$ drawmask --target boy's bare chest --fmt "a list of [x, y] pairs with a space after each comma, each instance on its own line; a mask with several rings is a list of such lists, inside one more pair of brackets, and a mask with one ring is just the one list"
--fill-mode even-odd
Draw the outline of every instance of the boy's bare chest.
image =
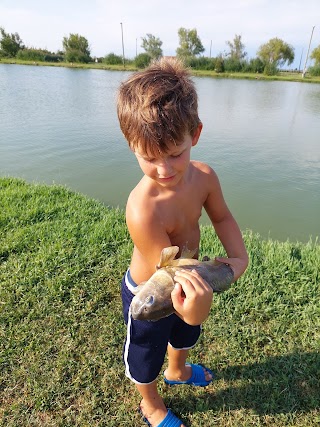
[[190, 189], [188, 193], [179, 193], [171, 196], [160, 201], [158, 205], [161, 221], [165, 227], [172, 244], [177, 245], [181, 248], [187, 244], [188, 244], [189, 249], [197, 248], [199, 243], [199, 221], [204, 201], [200, 191], [198, 194]]

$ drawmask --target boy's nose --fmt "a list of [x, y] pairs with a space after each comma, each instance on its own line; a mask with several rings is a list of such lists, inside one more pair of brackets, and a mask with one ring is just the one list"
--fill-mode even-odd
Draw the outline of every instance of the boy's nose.
[[164, 178], [166, 177], [170, 177], [172, 174], [173, 170], [171, 166], [169, 161], [166, 159], [161, 159], [157, 164], [157, 172], [159, 176]]

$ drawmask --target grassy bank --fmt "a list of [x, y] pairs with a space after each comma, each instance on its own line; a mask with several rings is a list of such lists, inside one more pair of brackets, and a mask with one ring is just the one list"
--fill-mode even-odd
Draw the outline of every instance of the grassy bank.
[[[218, 78], [246, 79], [257, 80], [282, 81], [287, 81], [311, 83], [320, 83], [320, 76], [310, 76], [308, 73], [303, 79], [301, 73], [293, 72], [281, 72], [274, 76], [268, 76], [263, 74], [234, 72], [230, 72], [216, 73], [215, 71], [193, 70], [193, 74], [197, 76], [202, 76]], [[37, 66], [45, 66], [62, 67], [86, 69], [95, 69], [121, 71], [134, 71], [138, 69], [132, 64], [127, 64], [125, 68], [121, 65], [111, 65], [99, 63], [91, 63], [87, 64], [59, 62], [60, 63], [46, 62], [24, 61], [23, 60], [2, 58], [0, 63], [9, 64], [15, 64]]]
[[[99, 203], [57, 186], [30, 185], [21, 180], [1, 178], [0, 186], [0, 426], [70, 426], [111, 427], [144, 425], [135, 410], [139, 402], [139, 397], [125, 376], [121, 358], [125, 329], [122, 318], [119, 282], [128, 265], [132, 248], [122, 211], [105, 207]], [[320, 423], [319, 351], [320, 341], [319, 283], [320, 247], [315, 241], [305, 244], [264, 240], [248, 231], [244, 236], [252, 261], [245, 276], [229, 291], [214, 298], [210, 317], [205, 323], [200, 341], [191, 354], [191, 361], [203, 363], [215, 371], [218, 379], [205, 389], [186, 387], [167, 388], [160, 380], [160, 386], [166, 402], [189, 426], [201, 427], [218, 426], [314, 426]], [[201, 253], [213, 256], [222, 253], [221, 247], [209, 227], [202, 227]]]

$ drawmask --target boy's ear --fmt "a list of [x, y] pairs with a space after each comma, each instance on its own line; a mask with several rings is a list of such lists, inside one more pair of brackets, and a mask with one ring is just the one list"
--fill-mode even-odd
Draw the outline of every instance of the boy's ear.
[[202, 126], [202, 122], [199, 122], [199, 123], [195, 132], [192, 138], [192, 146], [195, 146], [197, 143], [199, 139], [202, 129], [203, 125]]

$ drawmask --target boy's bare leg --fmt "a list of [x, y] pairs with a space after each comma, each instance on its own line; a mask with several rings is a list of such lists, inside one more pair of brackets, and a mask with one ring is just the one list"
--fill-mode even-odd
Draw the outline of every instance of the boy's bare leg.
[[[157, 390], [157, 380], [149, 384], [136, 384], [137, 389], [142, 396], [142, 400], [140, 406], [142, 412], [152, 426], [158, 426], [161, 422], [167, 415], [167, 409], [163, 401]], [[185, 427], [182, 423], [180, 427]]]
[[[174, 349], [171, 345], [168, 345], [167, 352], [168, 350], [168, 367], [165, 372], [166, 379], [170, 380], [183, 381], [187, 381], [192, 375], [192, 370], [191, 366], [186, 365], [186, 361], [190, 350], [178, 350]], [[210, 373], [204, 369], [205, 377], [206, 381], [208, 381], [213, 377]]]
[[[167, 414], [167, 409], [157, 389], [157, 380], [149, 384], [136, 384], [137, 389], [142, 396], [142, 400], [140, 406], [142, 412], [152, 426], [158, 426]], [[168, 367], [165, 372], [166, 378], [170, 380], [187, 381], [192, 375], [191, 367], [185, 365], [189, 351], [187, 350], [176, 350], [168, 344]], [[204, 369], [206, 381], [208, 381], [212, 378], [211, 374]], [[180, 427], [185, 427], [182, 423]]]

